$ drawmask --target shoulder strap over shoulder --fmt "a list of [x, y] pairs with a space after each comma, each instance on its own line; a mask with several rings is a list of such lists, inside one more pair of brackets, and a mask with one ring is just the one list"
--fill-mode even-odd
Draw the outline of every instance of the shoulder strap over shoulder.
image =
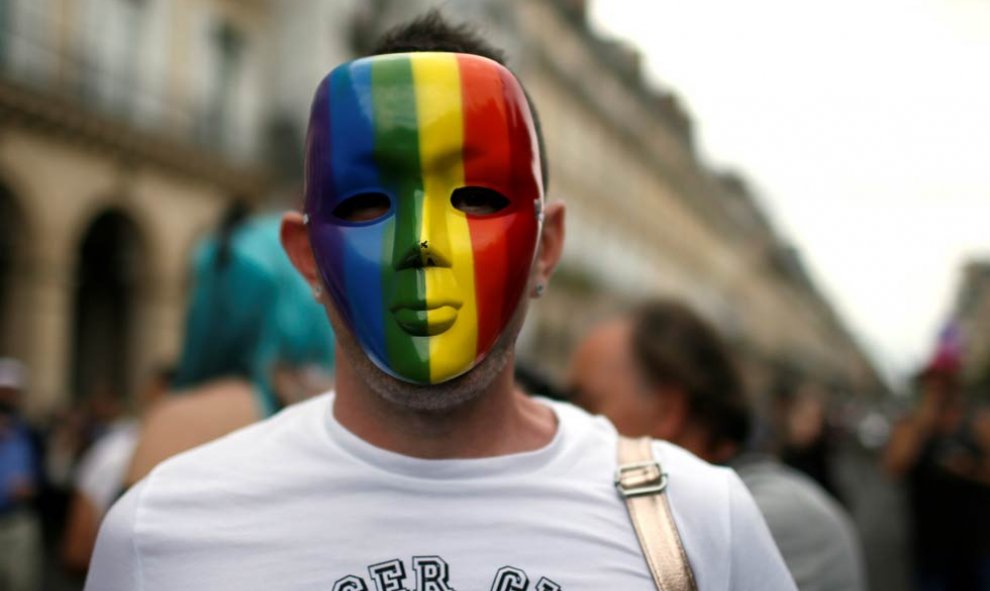
[[620, 436], [618, 448], [618, 468], [615, 478], [615, 486], [625, 502], [633, 525], [657, 588], [661, 591], [697, 591], [696, 583], [673, 518], [665, 491], [667, 484], [667, 477], [652, 452], [652, 442], [650, 438], [632, 439]]

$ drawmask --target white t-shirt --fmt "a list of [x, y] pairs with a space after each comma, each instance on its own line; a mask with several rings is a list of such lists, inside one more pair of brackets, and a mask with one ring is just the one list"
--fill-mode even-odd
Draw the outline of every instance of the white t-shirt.
[[86, 496], [97, 510], [100, 518], [106, 512], [123, 489], [126, 473], [139, 440], [140, 424], [136, 419], [127, 419], [118, 422], [88, 450], [81, 460], [75, 476], [75, 486], [78, 492]]
[[[551, 443], [536, 451], [482, 459], [423, 460], [377, 449], [349, 432], [332, 418], [332, 395], [324, 395], [163, 463], [113, 507], [101, 529], [86, 587], [88, 591], [230, 590], [421, 591], [612, 590], [635, 591], [655, 589], [624, 506], [613, 486], [617, 436], [611, 424], [569, 405], [547, 402], [557, 415], [559, 428]], [[794, 584], [749, 493], [732, 470], [715, 467], [668, 443], [658, 443], [655, 451], [669, 477], [669, 500], [700, 590], [794, 591]]]

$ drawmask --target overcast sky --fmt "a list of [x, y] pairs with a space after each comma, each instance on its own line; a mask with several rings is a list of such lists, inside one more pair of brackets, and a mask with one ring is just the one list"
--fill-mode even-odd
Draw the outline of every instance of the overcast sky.
[[938, 330], [950, 313], [963, 262], [974, 256], [990, 257], [990, 0], [839, 0], [796, 2], [792, 0], [594, 0], [591, 4], [592, 26], [607, 35], [625, 38], [644, 51], [646, 72], [656, 85], [678, 93], [694, 120], [695, 132], [704, 160], [717, 167], [737, 169], [747, 178], [786, 237], [798, 246], [816, 281], [885, 371], [899, 377], [926, 358]]

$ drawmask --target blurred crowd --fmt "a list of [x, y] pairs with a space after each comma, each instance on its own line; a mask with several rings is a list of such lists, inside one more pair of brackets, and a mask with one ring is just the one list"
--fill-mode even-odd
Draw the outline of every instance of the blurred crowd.
[[20, 413], [28, 390], [28, 369], [15, 359], [0, 359], [0, 563], [0, 590], [80, 589], [90, 560], [101, 520], [116, 499], [163, 460], [273, 414], [284, 406], [331, 388], [333, 357], [332, 332], [321, 308], [311, 299], [307, 285], [294, 271], [278, 240], [279, 215], [248, 218], [245, 207], [232, 207], [216, 231], [199, 245], [191, 263], [193, 287], [189, 300], [186, 331], [177, 365], [165, 365], [147, 377], [145, 389], [127, 405], [117, 393], [100, 389], [79, 398], [75, 406], [50, 418], [41, 429], [32, 427]]
[[[800, 589], [897, 589], [899, 583], [921, 591], [990, 589], [990, 407], [963, 393], [957, 351], [942, 346], [916, 377], [912, 403], [899, 412], [855, 402], [838, 405], [823, 392], [796, 379], [781, 379], [775, 390], [760, 398], [745, 389], [730, 351], [715, 328], [683, 302], [655, 299], [596, 326], [576, 347], [566, 384], [541, 379], [537, 368], [521, 368], [516, 380], [532, 394], [564, 399], [609, 418], [623, 434], [668, 439], [710, 462], [733, 467], [753, 495]], [[324, 313], [290, 265], [278, 241], [278, 216], [249, 217], [244, 208], [233, 208], [215, 232], [200, 244], [191, 263], [193, 278], [183, 345], [179, 358], [147, 375], [144, 389], [127, 404], [110, 390], [93, 391], [37, 429], [21, 416], [31, 370], [14, 359], [0, 359], [0, 590], [79, 589], [87, 568], [102, 517], [120, 494], [167, 458], [276, 413], [282, 407], [333, 387], [333, 337]], [[893, 560], [877, 548], [898, 542], [868, 528], [876, 519], [904, 524], [905, 552]], [[902, 494], [904, 505], [869, 502], [869, 487], [885, 486]], [[889, 571], [902, 569], [900, 580]]]

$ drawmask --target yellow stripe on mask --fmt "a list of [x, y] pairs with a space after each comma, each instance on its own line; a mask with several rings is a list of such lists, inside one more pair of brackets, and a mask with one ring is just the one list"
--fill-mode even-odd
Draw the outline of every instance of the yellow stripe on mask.
[[[424, 194], [420, 243], [428, 245], [423, 254], [447, 260], [451, 266], [427, 267], [425, 271], [426, 296], [429, 307], [454, 300], [460, 304], [455, 321], [449, 329], [430, 338], [430, 381], [436, 383], [460, 374], [474, 362], [477, 346], [477, 311], [475, 293], [473, 248], [466, 214], [452, 207], [450, 199], [453, 190], [464, 185], [463, 146], [463, 121], [459, 70], [456, 56], [424, 53], [411, 56], [419, 129], [419, 142]], [[432, 326], [448, 323], [454, 312], [450, 306], [428, 311], [428, 323]]]

